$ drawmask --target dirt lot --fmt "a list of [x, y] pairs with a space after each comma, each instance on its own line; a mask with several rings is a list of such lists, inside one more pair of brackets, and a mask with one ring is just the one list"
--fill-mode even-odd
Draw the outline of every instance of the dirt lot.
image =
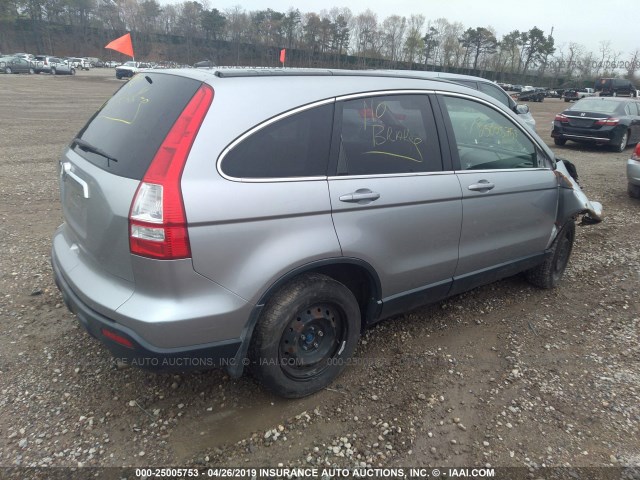
[[[519, 467], [640, 465], [640, 302], [640, 204], [626, 195], [625, 162], [632, 150], [619, 154], [604, 149], [570, 144], [555, 151], [574, 162], [587, 195], [602, 202], [608, 218], [600, 225], [579, 228], [571, 264], [560, 287], [550, 292], [532, 288], [520, 275], [387, 321], [368, 331], [361, 340], [355, 363], [331, 388], [304, 400], [285, 401], [264, 393], [249, 376], [235, 381], [219, 371], [179, 375], [158, 375], [134, 369], [119, 369], [105, 348], [83, 331], [65, 307], [53, 282], [49, 262], [50, 238], [62, 219], [58, 198], [58, 156], [89, 117], [120, 85], [112, 70], [80, 72], [74, 77], [0, 75], [0, 247], [0, 466], [188, 466], [199, 465], [256, 466], [420, 466]], [[531, 105], [541, 137], [549, 143], [550, 122], [567, 104], [550, 99]]]

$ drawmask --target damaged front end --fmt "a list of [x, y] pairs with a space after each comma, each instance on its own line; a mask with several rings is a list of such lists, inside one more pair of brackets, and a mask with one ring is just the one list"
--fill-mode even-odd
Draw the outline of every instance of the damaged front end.
[[599, 223], [603, 220], [603, 216], [602, 205], [598, 202], [590, 201], [581, 189], [578, 183], [578, 176], [574, 165], [567, 160], [557, 158], [555, 173], [557, 178], [560, 189], [559, 202], [557, 216], [557, 224], [561, 225], [570, 218], [576, 218], [582, 214], [581, 225], [587, 225]]

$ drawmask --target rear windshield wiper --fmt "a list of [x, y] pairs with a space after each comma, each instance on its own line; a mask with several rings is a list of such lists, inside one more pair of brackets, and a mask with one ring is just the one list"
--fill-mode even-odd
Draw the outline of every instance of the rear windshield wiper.
[[118, 162], [118, 160], [105, 152], [101, 149], [82, 139], [77, 137], [72, 140], [72, 146], [75, 144], [81, 149], [88, 152], [94, 153], [107, 159], [107, 167], [110, 161]]

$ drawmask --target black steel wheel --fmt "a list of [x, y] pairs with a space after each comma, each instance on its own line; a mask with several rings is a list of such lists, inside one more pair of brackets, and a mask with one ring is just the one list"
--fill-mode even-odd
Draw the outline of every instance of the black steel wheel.
[[360, 334], [360, 311], [358, 303], [352, 292], [342, 284], [324, 275], [312, 273], [299, 276], [282, 287], [266, 304], [256, 327], [250, 346], [251, 371], [261, 384], [278, 395], [289, 398], [298, 398], [306, 396], [325, 388], [341, 373], [355, 349]]

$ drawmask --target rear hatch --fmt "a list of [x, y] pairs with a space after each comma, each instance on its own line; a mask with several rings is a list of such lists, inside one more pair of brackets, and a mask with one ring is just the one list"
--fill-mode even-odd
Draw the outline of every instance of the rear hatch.
[[129, 216], [132, 200], [140, 183], [160, 146], [175, 122], [202, 83], [193, 79], [162, 73], [149, 73], [136, 76], [128, 82], [95, 114], [78, 134], [61, 159], [60, 174], [61, 199], [66, 223], [64, 233], [69, 243], [75, 245], [80, 252], [95, 268], [129, 281], [134, 281], [129, 243]]

